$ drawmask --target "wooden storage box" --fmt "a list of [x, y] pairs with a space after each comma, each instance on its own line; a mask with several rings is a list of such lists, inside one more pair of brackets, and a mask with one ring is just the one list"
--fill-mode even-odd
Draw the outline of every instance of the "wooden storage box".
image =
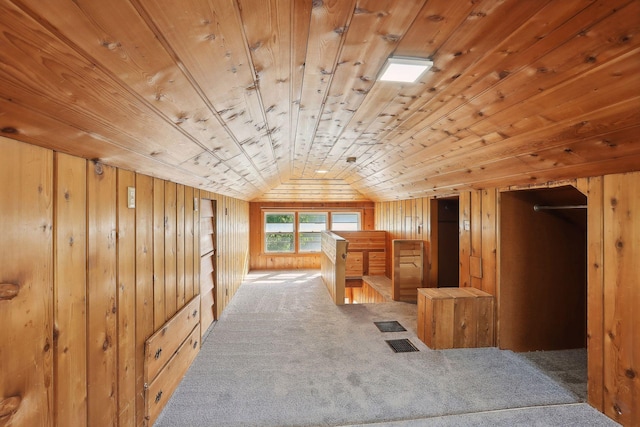
[[409, 240], [393, 239], [392, 244], [392, 299], [396, 301], [412, 302], [416, 302], [417, 294], [417, 290], [423, 286], [424, 247], [424, 241], [420, 240]]
[[419, 339], [432, 349], [486, 347], [493, 346], [494, 336], [494, 296], [474, 288], [419, 288], [418, 293], [417, 333]]

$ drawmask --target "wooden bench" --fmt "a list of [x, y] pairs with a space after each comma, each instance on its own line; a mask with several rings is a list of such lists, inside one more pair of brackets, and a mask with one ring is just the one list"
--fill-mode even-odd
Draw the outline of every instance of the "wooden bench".
[[418, 288], [417, 315], [417, 337], [432, 349], [489, 347], [494, 345], [494, 296], [474, 288]]
[[383, 303], [392, 301], [391, 296], [391, 280], [384, 276], [376, 275], [378, 276], [363, 276], [361, 282], [361, 286], [357, 287], [346, 287], [346, 299], [351, 303], [358, 303], [362, 304], [367, 303]]

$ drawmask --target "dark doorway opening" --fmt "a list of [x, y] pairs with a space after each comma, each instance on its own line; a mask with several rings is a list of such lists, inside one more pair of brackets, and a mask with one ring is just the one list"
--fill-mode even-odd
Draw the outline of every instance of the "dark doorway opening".
[[431, 237], [432, 251], [432, 264], [436, 269], [437, 287], [459, 287], [459, 200], [457, 196], [448, 198], [434, 199], [432, 202], [432, 233]]

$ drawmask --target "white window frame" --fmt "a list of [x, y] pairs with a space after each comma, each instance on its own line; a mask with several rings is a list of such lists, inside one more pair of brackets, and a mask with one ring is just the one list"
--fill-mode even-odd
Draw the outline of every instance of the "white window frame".
[[[333, 231], [332, 219], [334, 214], [356, 214], [358, 218], [357, 230], [363, 230], [363, 211], [359, 209], [339, 208], [334, 208], [330, 207], [322, 208], [309, 207], [284, 208], [279, 209], [275, 208], [262, 208], [262, 228], [261, 232], [262, 242], [262, 253], [266, 255], [285, 256], [297, 255], [304, 256], [311, 256], [319, 254], [321, 251], [306, 251], [300, 250], [299, 214], [325, 214], [327, 219], [326, 230]], [[271, 233], [266, 232], [266, 223], [267, 215], [294, 215], [294, 228], [293, 232], [294, 236], [294, 251], [267, 251], [267, 235]], [[338, 231], [348, 231], [346, 230], [335, 230]]]
[[[263, 236], [264, 252], [268, 254], [293, 254], [297, 252], [297, 246], [296, 242], [297, 234], [297, 225], [296, 227], [297, 216], [296, 212], [288, 211], [273, 211], [269, 212], [265, 212], [263, 216]], [[293, 229], [292, 231], [282, 232], [267, 232], [267, 217], [270, 215], [293, 215], [293, 224], [292, 222]], [[268, 236], [273, 234], [293, 234], [293, 249], [290, 251], [272, 251], [268, 250], [267, 240]]]

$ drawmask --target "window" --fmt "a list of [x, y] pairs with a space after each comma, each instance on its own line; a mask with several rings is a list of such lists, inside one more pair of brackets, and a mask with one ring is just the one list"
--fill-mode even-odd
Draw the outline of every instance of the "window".
[[360, 214], [356, 212], [333, 212], [331, 215], [331, 230], [336, 231], [356, 231], [360, 230]]
[[290, 211], [272, 211], [264, 209], [263, 213], [264, 223], [264, 252], [274, 254], [313, 254], [321, 251], [321, 232], [325, 230], [346, 231], [356, 231], [361, 229], [361, 212], [323, 211], [296, 210]]
[[299, 247], [299, 252], [319, 252], [321, 249], [321, 231], [326, 230], [327, 228], [327, 213], [308, 213], [302, 212], [298, 214], [298, 225]]
[[295, 252], [295, 224], [294, 219], [295, 215], [292, 213], [267, 213], [265, 216], [265, 251], [270, 252], [291, 253]]

